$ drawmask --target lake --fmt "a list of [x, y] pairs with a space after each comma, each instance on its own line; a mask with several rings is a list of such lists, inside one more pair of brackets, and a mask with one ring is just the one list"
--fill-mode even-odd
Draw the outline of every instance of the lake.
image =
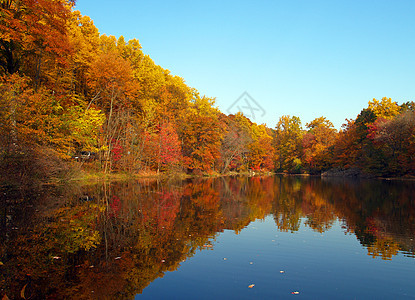
[[3, 188], [0, 209], [1, 242], [0, 249], [0, 297], [6, 296], [11, 299], [203, 299], [415, 299], [415, 181], [371, 180], [350, 180], [334, 178], [268, 176], [264, 177], [231, 177], [160, 181], [154, 179], [81, 185], [75, 183], [57, 187], [47, 187], [33, 194]]

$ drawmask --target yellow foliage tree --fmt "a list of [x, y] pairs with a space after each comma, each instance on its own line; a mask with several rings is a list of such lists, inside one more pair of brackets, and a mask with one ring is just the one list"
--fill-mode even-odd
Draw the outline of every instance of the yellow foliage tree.
[[396, 102], [392, 102], [392, 98], [383, 97], [380, 101], [374, 98], [373, 99], [373, 100], [368, 102], [368, 108], [372, 110], [375, 114], [377, 118], [391, 119], [398, 115], [401, 109], [401, 108]]

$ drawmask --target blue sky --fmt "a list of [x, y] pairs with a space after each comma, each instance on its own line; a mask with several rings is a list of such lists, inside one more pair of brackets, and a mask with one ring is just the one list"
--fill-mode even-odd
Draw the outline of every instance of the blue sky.
[[216, 97], [216, 104], [224, 113], [246, 91], [266, 113], [257, 114], [253, 120], [257, 123], [265, 123], [273, 129], [281, 115], [299, 116], [303, 125], [320, 116], [325, 116], [339, 129], [346, 119], [354, 119], [372, 98], [389, 97], [398, 102], [415, 101], [415, 1], [347, 0], [316, 1], [312, 0], [259, 1], [189, 1], [77, 0], [76, 8], [84, 15], [91, 17], [101, 34], [118, 36], [123, 35], [126, 39], [137, 38], [146, 53], [158, 64], [185, 79], [186, 83], [208, 97]]

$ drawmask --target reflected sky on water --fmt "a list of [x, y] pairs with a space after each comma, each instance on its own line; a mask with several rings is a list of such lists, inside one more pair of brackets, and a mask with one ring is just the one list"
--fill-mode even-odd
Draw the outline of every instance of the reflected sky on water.
[[415, 296], [415, 288], [412, 283], [415, 276], [414, 242], [415, 224], [415, 181], [348, 180], [271, 176], [267, 177], [232, 177], [163, 182], [151, 179], [131, 182], [103, 183], [82, 186], [74, 185], [50, 189], [22, 199], [11, 191], [5, 191], [1, 209], [1, 292], [11, 298], [22, 296], [35, 298], [140, 299], [203, 299], [212, 298], [235, 299], [300, 297], [305, 298], [409, 298]]

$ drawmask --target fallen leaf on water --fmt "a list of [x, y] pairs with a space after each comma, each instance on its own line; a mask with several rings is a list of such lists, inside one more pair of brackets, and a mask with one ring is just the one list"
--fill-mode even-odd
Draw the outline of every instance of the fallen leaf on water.
[[252, 284], [247, 287], [252, 288], [255, 286], [255, 285], [256, 284]]
[[25, 295], [25, 290], [27, 286], [27, 284], [25, 285], [24, 286], [21, 291], [20, 296], [21, 294], [21, 298], [26, 299], [24, 293]]
[[292, 292], [293, 295], [298, 295], [300, 293], [297, 291]]

